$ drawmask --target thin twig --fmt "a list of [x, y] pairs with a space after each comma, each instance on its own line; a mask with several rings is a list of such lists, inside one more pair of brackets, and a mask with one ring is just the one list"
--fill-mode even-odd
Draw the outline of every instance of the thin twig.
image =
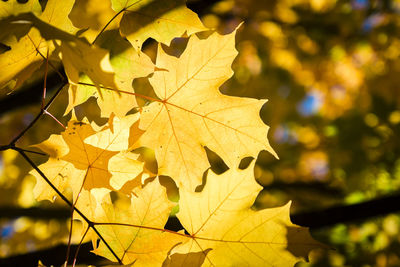
[[106, 246], [109, 250], [114, 256], [117, 259], [118, 263], [122, 265], [122, 261], [121, 260], [99, 232], [95, 227], [95, 224], [91, 221], [77, 208], [57, 189], [47, 177], [36, 165], [24, 152], [20, 150], [18, 151], [21, 155], [39, 174], [46, 182], [60, 197], [64, 202], [72, 208], [81, 216], [83, 220], [85, 220], [89, 227], [91, 227], [97, 235]]
[[16, 143], [34, 124], [38, 121], [43, 114], [45, 109], [46, 110], [49, 107], [61, 91], [65, 85], [67, 83], [62, 83], [60, 87], [58, 88], [56, 92], [46, 105], [44, 106], [44, 110], [40, 110], [40, 111], [31, 123], [19, 134], [10, 142], [11, 145]]
[[23, 152], [35, 154], [44, 156], [48, 156], [48, 154], [41, 152], [29, 150], [21, 148], [14, 146], [12, 146], [8, 149], [12, 149], [18, 151], [23, 151]]
[[88, 230], [91, 228], [88, 226], [80, 241], [77, 249], [74, 256], [73, 263], [72, 267], [75, 267], [76, 262], [79, 251], [85, 237], [88, 232]]
[[[103, 89], [112, 91], [125, 94], [133, 95], [141, 98], [144, 99], [157, 102], [161, 102], [162, 103], [163, 101], [159, 99], [151, 97], [137, 93], [127, 91], [116, 89], [109, 87], [99, 86], [100, 89]], [[96, 87], [94, 84], [84, 83], [85, 82], [80, 82], [77, 84], [88, 86]]]
[[[54, 65], [50, 62], [47, 63], [52, 67], [52, 68], [59, 76], [63, 82], [66, 80], [66, 79]], [[48, 56], [48, 55], [47, 53], [47, 57], [44, 56], [36, 46], [34, 42], [29, 35], [27, 35], [30, 40], [34, 46], [37, 53], [38, 54], [45, 60], [47, 60]], [[48, 51], [46, 52], [48, 53]]]
[[106, 29], [114, 19], [118, 17], [118, 16], [129, 8], [137, 4], [143, 0], [139, 0], [135, 2], [124, 8], [115, 14], [107, 23], [102, 29], [91, 44], [92, 45], [97, 41], [100, 36]]
[[68, 263], [68, 261], [70, 250], [71, 241], [72, 235], [73, 222], [74, 208], [76, 206], [81, 193], [81, 192], [83, 189], [85, 182], [89, 170], [87, 170], [81, 186], [79, 192], [77, 193], [75, 201], [73, 202], [73, 206], [71, 209], [70, 227], [69, 240], [68, 238], [67, 255], [66, 260]]
[[48, 67], [49, 60], [48, 59], [49, 53], [49, 49], [47, 49], [46, 63], [45, 68], [44, 84], [43, 89], [42, 99], [41, 106], [41, 110], [45, 109], [44, 108], [45, 101], [46, 95], [46, 85], [47, 81]]
[[56, 118], [56, 117], [46, 110], [44, 110], [44, 114], [48, 115], [53, 119], [62, 127], [65, 129], [67, 128]]
[[[67, 267], [70, 251], [72, 235], [73, 225], [73, 217], [74, 209], [75, 208], [71, 207], [70, 226], [70, 228], [68, 238], [68, 242], [66, 256], [65, 267]], [[89, 229], [89, 226], [88, 227]]]
[[102, 29], [91, 44], [91, 45], [95, 45], [94, 44], [98, 39], [100, 36], [106, 29], [113, 20], [118, 17], [121, 13], [125, 11], [125, 9], [124, 9], [120, 11], [113, 16], [110, 20]]

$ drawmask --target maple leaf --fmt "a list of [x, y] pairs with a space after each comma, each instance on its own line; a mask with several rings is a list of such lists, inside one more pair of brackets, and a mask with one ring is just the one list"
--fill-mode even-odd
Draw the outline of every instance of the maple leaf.
[[91, 135], [96, 134], [89, 124], [82, 124], [79, 122], [70, 122], [65, 132], [62, 133], [63, 138], [70, 149], [68, 153], [61, 158], [63, 160], [72, 163], [76, 169], [85, 170], [85, 176], [82, 182], [85, 189], [88, 190], [92, 188], [109, 188], [109, 180], [111, 177], [108, 166], [109, 159], [119, 152], [110, 151], [85, 143], [84, 140]]
[[13, 15], [16, 15], [24, 13], [31, 12], [37, 15], [41, 15], [42, 11], [40, 4], [38, 0], [30, 0], [25, 3], [20, 3], [19, 1], [15, 0], [9, 0], [7, 1], [2, 1], [0, 4], [0, 19], [3, 19]]
[[[16, 0], [11, 0], [7, 1], [0, 1], [0, 28], [2, 29], [0, 32], [0, 42], [9, 46], [13, 44], [23, 36], [27, 34], [30, 29], [30, 25], [23, 22], [24, 21], [19, 21], [19, 23], [12, 23], [14, 18], [21, 14], [26, 13], [31, 13], [38, 16], [42, 13], [42, 9], [40, 4], [38, 0], [31, 0], [26, 3], [20, 3]], [[17, 38], [15, 40], [9, 36], [13, 35]]]
[[202, 192], [198, 193], [190, 191], [184, 188], [180, 188], [179, 212], [177, 216], [181, 223], [192, 237], [188, 242], [173, 249], [172, 256], [174, 252], [181, 254], [207, 251], [203, 266], [292, 266], [301, 259], [306, 259], [310, 250], [321, 247], [321, 244], [311, 238], [307, 228], [300, 227], [291, 223], [289, 216], [290, 203], [282, 207], [253, 211], [251, 207], [262, 188], [255, 180], [253, 173], [254, 161], [246, 170], [230, 169], [221, 175], [217, 175], [211, 171], [208, 172], [206, 184]]
[[[16, 79], [14, 89], [31, 76], [41, 65], [47, 52], [51, 59], [61, 60], [69, 81], [69, 102], [66, 113], [92, 96], [96, 97], [103, 117], [109, 117], [107, 124], [100, 126], [72, 118], [64, 132], [36, 145], [50, 156], [47, 162], [39, 166], [49, 182], [61, 192], [71, 189], [75, 211], [90, 232], [95, 253], [111, 260], [138, 266], [221, 266], [264, 265], [291, 266], [301, 259], [306, 259], [310, 249], [322, 246], [312, 239], [307, 229], [291, 224], [289, 216], [290, 204], [278, 208], [255, 211], [250, 208], [261, 188], [255, 181], [253, 174], [254, 162], [245, 170], [235, 169], [244, 157], [256, 157], [261, 150], [267, 150], [276, 156], [267, 139], [268, 126], [264, 124], [259, 116], [260, 108], [267, 101], [223, 95], [218, 88], [234, 74], [230, 66], [237, 54], [234, 43], [236, 31], [227, 35], [213, 34], [202, 40], [192, 34], [206, 30], [196, 14], [186, 7], [184, 0], [116, 0], [96, 6], [96, 1], [48, 0], [42, 13], [38, 0], [30, 0], [28, 5], [21, 7], [14, 0], [0, 6], [0, 26], [10, 24], [0, 35], [0, 41], [12, 49], [1, 54], [0, 87]], [[189, 235], [164, 229], [173, 206], [158, 178], [145, 180], [156, 175], [144, 169], [143, 156], [130, 151], [139, 147], [146, 147], [154, 150], [161, 175], [169, 175], [178, 183], [180, 196], [178, 218]], [[150, 37], [169, 46], [172, 39], [186, 34], [191, 36], [183, 54], [178, 58], [169, 55], [159, 46], [156, 65], [140, 50], [144, 41]], [[209, 166], [204, 146], [219, 154], [232, 169], [221, 175], [209, 171], [206, 176], [207, 181], [202, 192], [194, 193], [194, 188], [200, 184], [204, 172]], [[134, 93], [133, 79], [151, 75], [149, 80], [158, 99]], [[54, 200], [55, 193], [36, 171], [31, 171], [38, 180], [33, 192], [36, 198]], [[136, 96], [153, 102], [139, 109], [140, 113], [125, 116], [133, 108], [137, 108]], [[111, 198], [110, 191], [118, 191], [122, 198]], [[81, 10], [82, 5], [92, 10], [86, 13]], [[91, 44], [81, 36], [89, 38]]]
[[129, 138], [131, 134], [131, 129], [136, 122], [138, 121], [140, 113], [136, 113], [134, 114], [128, 115], [121, 118], [116, 116], [111, 116], [105, 126], [101, 127], [101, 130], [90, 136], [85, 139], [85, 143], [90, 144], [95, 144], [95, 146], [99, 148], [104, 149], [111, 151], [118, 151], [125, 150], [129, 149]]
[[[96, 97], [100, 108], [102, 117], [109, 117], [111, 112], [120, 117], [125, 115], [128, 111], [137, 106], [132, 85], [132, 81], [136, 78], [141, 77], [145, 77], [154, 71], [154, 65], [148, 56], [142, 52], [135, 51], [127, 41], [123, 40], [120, 36], [116, 36], [115, 32], [108, 32], [102, 40], [101, 44], [110, 52], [102, 55], [108, 57], [108, 53], [112, 54], [111, 60], [106, 59], [107, 68], [109, 72], [115, 73], [114, 77], [109, 77], [108, 81], [97, 83], [102, 85], [97, 87], [92, 85], [92, 80], [87, 76], [78, 77], [75, 73], [74, 84], [69, 87], [69, 103], [65, 113], [71, 112], [72, 108], [86, 101], [91, 97]], [[98, 57], [97, 62], [98, 62], [102, 56]], [[100, 51], [107, 51], [103, 49]]]
[[202, 174], [209, 166], [204, 146], [217, 153], [230, 166], [237, 166], [241, 159], [249, 156], [256, 157], [261, 149], [267, 150], [276, 156], [267, 139], [268, 126], [263, 123], [259, 116], [260, 109], [267, 100], [260, 100], [227, 96], [220, 93], [218, 87], [232, 75], [231, 63], [237, 54], [234, 44], [235, 32], [227, 35], [213, 34], [205, 40], [200, 40], [196, 35], [190, 38], [186, 49], [179, 58], [167, 55], [163, 50], [159, 49], [156, 65], [165, 71], [156, 71], [149, 80], [156, 94], [160, 99], [143, 108], [139, 126], [144, 132], [137, 144], [151, 148], [155, 151], [160, 174], [171, 176], [178, 184], [194, 189], [201, 181]]
[[[82, 189], [89, 190], [96, 188], [105, 188], [109, 190], [118, 190], [127, 182], [136, 178], [140, 180], [140, 175], [143, 171], [143, 163], [136, 160], [140, 156], [125, 150], [128, 148], [128, 142], [123, 140], [129, 135], [129, 123], [133, 124], [138, 119], [137, 115], [131, 115], [120, 121], [116, 118], [110, 121], [103, 129], [96, 133], [91, 125], [86, 123], [73, 120], [69, 122], [66, 130], [59, 135], [53, 135], [46, 141], [36, 146], [50, 155], [50, 159], [39, 167], [52, 183], [56, 185], [62, 191], [71, 186], [75, 198]], [[49, 187], [42, 180], [40, 176], [36, 171], [32, 171], [32, 174], [37, 177], [37, 183], [34, 190], [35, 196], [39, 199], [46, 199], [53, 200], [54, 192], [49, 193]], [[109, 131], [111, 126], [114, 131]], [[115, 124], [113, 120], [118, 120]]]
[[173, 267], [192, 266], [190, 267], [198, 266], [202, 266], [206, 257], [206, 256], [211, 249], [207, 249], [207, 250], [199, 252], [194, 252], [185, 254], [175, 253], [173, 255], [169, 255], [165, 261], [163, 263], [162, 267]]
[[111, 65], [109, 61], [109, 52], [106, 50], [95, 46], [91, 46], [81, 41], [76, 41], [74, 42], [63, 42], [61, 47], [62, 59], [66, 73], [70, 82], [69, 91], [69, 105], [77, 105], [87, 100], [90, 96], [87, 91], [79, 88], [79, 82], [82, 82], [81, 73], [85, 74], [86, 79], [89, 83], [94, 82], [95, 87], [90, 89], [95, 90], [99, 93], [99, 97], [106, 101], [103, 97], [101, 87], [117, 88], [114, 81], [114, 73]]
[[[30, 1], [22, 6], [14, 1], [0, 2], [0, 19], [21, 14], [22, 13], [31, 12], [27, 16], [15, 17], [13, 24], [6, 20], [7, 26], [1, 36], [0, 40], [10, 47], [11, 49], [0, 55], [0, 59], [2, 72], [0, 74], [0, 88], [5, 86], [10, 80], [15, 79], [16, 83], [11, 87], [15, 89], [18, 87], [32, 75], [34, 71], [40, 67], [43, 61], [43, 57], [48, 51], [50, 55], [54, 49], [53, 45], [48, 43], [43, 37], [47, 39], [69, 39], [74, 38], [71, 34], [77, 30], [68, 19], [68, 14], [73, 6], [73, 0], [65, 0], [60, 5], [58, 0], [49, 0], [46, 5], [45, 9], [42, 14], [40, 4], [36, 1]], [[23, 30], [28, 27], [28, 33], [19, 40], [9, 35], [15, 31], [19, 33], [21, 26]], [[29, 29], [32, 25], [38, 29]], [[6, 37], [6, 41], [2, 40]]]
[[[173, 246], [181, 242], [186, 239], [184, 234], [170, 231], [163, 229], [174, 204], [168, 200], [165, 188], [160, 185], [158, 178], [141, 188], [136, 188], [131, 197], [131, 201], [127, 208], [118, 208], [118, 205], [111, 203], [109, 195], [105, 196], [101, 204], [101, 210], [97, 209], [96, 214], [94, 219], [96, 228], [124, 264], [130, 264], [134, 262], [134, 266], [160, 266]], [[99, 245], [93, 252], [111, 260], [116, 261], [113, 255], [102, 241]]]
[[77, 30], [69, 19], [68, 16], [73, 6], [75, 0], [63, 0], [60, 4], [60, 1], [54, 0], [48, 0], [46, 6], [45, 10], [43, 12], [39, 17], [39, 19], [47, 23], [56, 27], [60, 30], [64, 31], [68, 33], [75, 33]]
[[2, 88], [12, 80], [15, 79], [16, 81], [12, 88], [15, 89], [22, 85], [33, 73], [36, 70], [40, 67], [43, 61], [42, 57], [37, 53], [37, 49], [41, 54], [46, 54], [48, 47], [46, 43], [42, 38], [38, 30], [32, 28], [28, 33], [18, 41], [14, 38], [9, 39], [9, 42], [5, 43], [11, 47], [11, 49], [1, 54], [0, 55], [0, 69], [2, 70], [0, 73], [0, 88]]
[[112, 7], [116, 12], [125, 11], [120, 23], [120, 29], [121, 35], [127, 38], [135, 49], [140, 50], [145, 40], [151, 37], [157, 41], [169, 45], [173, 38], [180, 36], [186, 32], [190, 35], [197, 32], [208, 30], [203, 25], [196, 13], [187, 8], [185, 4], [186, 0], [171, 0], [167, 1], [159, 0], [134, 1], [130, 0], [112, 0]]
[[120, 16], [116, 18], [112, 19], [116, 13], [111, 7], [111, 1], [85, 0], [76, 0], [72, 9], [69, 15], [70, 19], [74, 25], [74, 26], [85, 30], [82, 35], [87, 38], [91, 44], [98, 36], [103, 27], [107, 24], [107, 30], [115, 29], [119, 26]]

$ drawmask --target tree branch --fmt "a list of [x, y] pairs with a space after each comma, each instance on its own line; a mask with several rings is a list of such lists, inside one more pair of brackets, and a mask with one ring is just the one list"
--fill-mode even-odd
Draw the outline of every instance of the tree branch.
[[[38, 261], [41, 260], [44, 265], [49, 266], [60, 266], [64, 263], [65, 259], [65, 252], [67, 249], [67, 245], [62, 244], [54, 247], [33, 252], [29, 252], [25, 254], [20, 255], [16, 255], [6, 258], [0, 258], [0, 266], [11, 266], [38, 267]], [[89, 265], [95, 264], [97, 266], [114, 264], [112, 262], [102, 257], [96, 255], [90, 252], [93, 249], [90, 241], [81, 245], [78, 255], [76, 264]], [[71, 245], [70, 249], [71, 253], [69, 258], [69, 262], [72, 262], [75, 253], [79, 245]]]
[[[365, 219], [400, 211], [400, 206], [396, 203], [400, 203], [400, 194], [398, 194], [364, 202], [358, 204], [337, 206], [321, 210], [291, 215], [292, 222], [296, 224], [314, 229], [330, 226], [339, 223], [351, 222], [355, 223]], [[64, 256], [67, 246], [65, 245], [58, 245], [56, 247], [6, 258], [0, 260], [0, 266], [36, 266], [39, 259], [45, 264], [50, 265], [60, 265], [64, 260]], [[23, 216], [48, 219], [65, 219], [69, 218], [71, 214], [70, 209], [66, 208], [53, 208], [49, 209], [39, 208], [31, 208], [27, 209], [12, 207], [0, 207], [0, 218], [13, 218]], [[86, 243], [81, 246], [78, 258], [80, 264], [101, 264], [101, 259], [104, 263], [111, 264], [106, 260], [89, 252], [92, 248], [90, 243]], [[183, 228], [179, 221], [176, 217], [170, 217], [166, 225], [166, 229], [176, 231]], [[71, 246], [71, 256], [76, 252], [77, 245]]]
[[[319, 228], [333, 225], [338, 223], [349, 222], [353, 222], [400, 211], [400, 205], [397, 204], [400, 202], [400, 194], [396, 194], [356, 204], [335, 206], [321, 210], [300, 213], [291, 215], [292, 222], [299, 225], [316, 229]], [[24, 216], [41, 219], [57, 219], [62, 220], [70, 218], [71, 213], [69, 208], [29, 208], [7, 207], [0, 207], [0, 218], [10, 218], [8, 219]], [[170, 217], [167, 223], [166, 228], [170, 230], [180, 230], [182, 227], [176, 217]]]

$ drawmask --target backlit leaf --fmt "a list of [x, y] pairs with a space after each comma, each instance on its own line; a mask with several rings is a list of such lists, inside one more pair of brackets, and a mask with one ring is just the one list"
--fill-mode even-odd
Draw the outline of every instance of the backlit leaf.
[[0, 19], [4, 19], [5, 18], [13, 15], [17, 15], [22, 13], [31, 12], [39, 16], [42, 12], [40, 4], [38, 0], [30, 0], [25, 3], [20, 3], [19, 1], [15, 0], [9, 0], [7, 1], [1, 1], [0, 4]]
[[134, 48], [140, 50], [145, 40], [151, 37], [159, 42], [169, 45], [172, 39], [181, 36], [186, 32], [189, 35], [198, 32], [207, 30], [199, 19], [196, 13], [187, 8], [184, 0], [173, 0], [165, 1], [161, 0], [147, 1], [127, 1], [113, 0], [113, 9], [117, 11], [124, 10], [124, 15], [121, 20], [120, 25], [120, 29], [121, 35], [126, 37], [131, 43]]
[[[52, 183], [57, 184], [61, 192], [70, 186], [75, 198], [82, 189], [89, 190], [96, 188], [105, 188], [109, 190], [119, 190], [125, 183], [138, 177], [143, 172], [143, 163], [136, 161], [138, 155], [126, 151], [128, 144], [121, 141], [120, 135], [123, 137], [129, 129], [128, 125], [124, 124], [128, 129], [121, 129], [117, 127], [113, 133], [109, 132], [109, 126], [104, 127], [105, 134], [100, 133], [98, 137], [91, 137], [96, 134], [91, 125], [87, 123], [75, 121], [70, 121], [66, 130], [59, 136], [52, 135], [50, 139], [36, 146], [50, 154], [50, 159], [39, 167]], [[35, 170], [31, 173], [37, 177], [38, 182], [35, 188], [35, 195], [43, 199], [47, 199], [51, 200], [55, 193], [45, 193], [49, 191], [49, 187], [42, 179]], [[136, 118], [129, 120], [132, 124], [138, 119]], [[113, 150], [107, 150], [109, 146]], [[119, 148], [122, 152], [116, 150]]]
[[[25, 4], [18, 4], [16, 1], [0, 2], [0, 19], [12, 15], [16, 15], [27, 12], [33, 13], [27, 14], [20, 19], [16, 18], [0, 37], [0, 41], [4, 41], [11, 49], [0, 55], [0, 67], [2, 71], [0, 75], [0, 88], [5, 86], [10, 80], [15, 79], [16, 83], [11, 87], [15, 90], [18, 87], [36, 71], [41, 65], [47, 53], [51, 54], [55, 47], [42, 38], [42, 36], [48, 39], [69, 39], [74, 38], [71, 34], [77, 31], [68, 18], [68, 16], [73, 4], [72, 0], [62, 1], [62, 4], [55, 0], [51, 0], [47, 2], [45, 10], [41, 12], [40, 4], [36, 1], [31, 1]], [[14, 36], [8, 36], [11, 31], [19, 31], [21, 27], [29, 29], [33, 25], [39, 29], [32, 29], [24, 36], [20, 40], [16, 40]], [[1, 22], [1, 27], [5, 27]], [[8, 35], [7, 40], [3, 40]]]
[[[164, 226], [172, 209], [173, 205], [167, 198], [166, 190], [160, 184], [157, 179], [147, 184], [143, 189], [137, 188], [131, 198], [131, 202], [128, 208], [121, 210], [111, 203], [109, 199], [105, 197], [101, 206], [103, 210], [103, 214], [97, 216], [95, 221], [99, 223], [96, 227], [119, 257], [125, 265], [135, 262], [134, 266], [160, 266], [173, 246], [184, 241], [184, 234], [164, 230]], [[101, 241], [99, 247], [93, 251], [97, 254], [106, 257], [115, 262], [116, 259]]]
[[237, 166], [241, 159], [249, 156], [256, 157], [261, 149], [267, 150], [276, 156], [267, 139], [268, 126], [263, 123], [259, 116], [260, 109], [267, 100], [260, 100], [227, 96], [220, 93], [219, 88], [232, 74], [231, 64], [237, 53], [234, 46], [235, 32], [227, 35], [220, 35], [215, 33], [205, 40], [201, 40], [195, 36], [191, 36], [186, 49], [179, 58], [167, 55], [163, 50], [159, 49], [156, 66], [162, 71], [156, 71], [150, 80], [156, 94], [160, 99], [143, 108], [139, 127], [145, 132], [139, 140], [141, 145], [154, 149], [159, 166], [159, 173], [171, 176], [179, 185], [183, 185], [193, 189], [201, 183], [202, 174], [209, 166], [204, 146], [217, 153], [230, 166]]
[[[111, 113], [121, 117], [133, 108], [137, 106], [132, 85], [133, 79], [146, 76], [154, 71], [154, 66], [148, 56], [142, 52], [137, 52], [131, 46], [122, 51], [118, 51], [110, 60], [109, 55], [105, 49], [89, 46], [78, 41], [78, 46], [65, 46], [62, 51], [66, 59], [64, 63], [67, 73], [72, 84], [69, 86], [69, 103], [65, 113], [67, 113], [74, 107], [86, 101], [91, 97], [96, 97], [100, 108], [102, 117], [109, 117]], [[122, 45], [123, 40], [117, 37], [117, 47]], [[78, 70], [87, 75], [79, 76]], [[109, 42], [114, 44], [115, 39]]]
[[192, 237], [189, 242], [174, 249], [173, 252], [186, 253], [196, 253], [204, 251], [206, 255], [203, 266], [292, 266], [298, 261], [307, 259], [308, 252], [322, 245], [312, 239], [307, 228], [300, 227], [291, 223], [289, 216], [290, 203], [282, 207], [253, 211], [251, 207], [262, 187], [256, 182], [253, 173], [254, 162], [246, 170], [231, 169], [221, 175], [217, 175], [209, 171], [206, 184], [202, 192], [198, 193], [184, 189], [180, 189], [179, 211], [177, 216], [182, 224]]
[[7, 44], [12, 48], [0, 55], [0, 69], [2, 70], [0, 73], [0, 88], [4, 87], [8, 83], [15, 78], [16, 82], [12, 87], [14, 90], [18, 87], [27, 79], [31, 76], [33, 72], [41, 66], [43, 59], [37, 52], [38, 49], [43, 55], [46, 55], [48, 47], [47, 43], [41, 36], [38, 30], [32, 28], [26, 36], [22, 37], [18, 42], [15, 38]]

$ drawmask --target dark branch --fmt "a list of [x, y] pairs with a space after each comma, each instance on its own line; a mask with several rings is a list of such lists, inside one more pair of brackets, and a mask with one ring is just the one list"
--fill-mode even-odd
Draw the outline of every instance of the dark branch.
[[96, 228], [92, 221], [91, 221], [64, 196], [51, 182], [45, 175], [36, 165], [23, 151], [19, 150], [18, 151], [20, 154], [39, 174], [54, 191], [60, 196], [63, 201], [82, 217], [83, 221], [84, 219], [105, 245], [118, 261], [121, 265], [122, 264], [121, 260], [105, 239], [103, 237]]
[[[400, 211], [400, 206], [396, 203], [400, 203], [400, 195], [394, 195], [357, 204], [332, 207], [323, 210], [297, 214], [291, 215], [292, 222], [299, 225], [315, 229], [333, 225], [338, 223], [355, 222], [368, 218], [379, 216]], [[0, 259], [0, 266], [36, 266], [39, 259], [48, 264], [52, 264], [56, 266], [60, 265], [64, 259], [64, 254], [67, 248], [65, 244], [48, 249], [10, 257], [4, 259]], [[71, 214], [70, 209], [66, 208], [54, 208], [50, 209], [34, 208], [25, 209], [21, 208], [0, 207], [0, 217], [5, 218], [13, 218], [21, 216], [25, 216], [48, 219], [53, 218], [66, 220]], [[91, 247], [91, 243], [86, 243], [81, 246], [78, 258], [80, 264], [98, 264], [102, 258], [90, 253]], [[183, 228], [179, 221], [176, 217], [170, 217], [166, 225], [166, 229], [176, 231]], [[76, 252], [77, 245], [71, 246], [71, 256]]]
[[[400, 211], [400, 194], [380, 198], [353, 205], [344, 205], [332, 207], [326, 209], [290, 215], [292, 222], [299, 225], [316, 229], [321, 227], [330, 226], [338, 223], [347, 222], [354, 222], [365, 219], [384, 215]], [[43, 208], [29, 208], [7, 207], [0, 207], [0, 218], [15, 218], [23, 216], [44, 219], [58, 219], [62, 220], [70, 218], [71, 213], [69, 208], [51, 208], [47, 209]], [[167, 221], [166, 229], [173, 230], [179, 230], [183, 228], [177, 219], [178, 218], [172, 217]]]
[[[65, 258], [64, 256], [67, 249], [67, 245], [57, 245], [57, 246], [33, 252], [31, 252], [21, 255], [16, 255], [6, 258], [0, 258], [0, 266], [5, 266], [38, 267], [38, 262], [40, 259], [45, 266], [61, 266], [64, 262]], [[104, 258], [96, 255], [90, 252], [93, 249], [90, 241], [81, 245], [78, 255], [76, 263], [84, 265], [95, 264], [95, 266], [108, 265], [113, 263]], [[73, 262], [73, 257], [76, 252], [78, 245], [72, 245], [70, 249], [71, 249], [71, 255], [69, 258], [69, 262]]]
[[338, 223], [353, 222], [361, 221], [368, 218], [380, 216], [400, 211], [400, 206], [397, 204], [400, 203], [400, 195], [392, 195], [390, 196], [384, 197], [352, 205], [338, 206], [332, 207], [324, 210], [314, 211], [292, 215], [291, 218], [293, 223], [312, 228], [319, 228], [333, 225]]

